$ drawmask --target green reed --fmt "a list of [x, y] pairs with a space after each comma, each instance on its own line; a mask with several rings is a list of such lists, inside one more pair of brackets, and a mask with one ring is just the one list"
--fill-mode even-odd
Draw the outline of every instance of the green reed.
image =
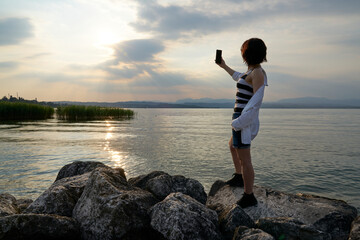
[[70, 106], [62, 106], [57, 108], [56, 112], [58, 119], [69, 120], [73, 121], [82, 120], [93, 120], [112, 119], [127, 118], [131, 117], [135, 114], [132, 110], [119, 108], [104, 107], [92, 106], [83, 106], [74, 105]]
[[53, 116], [54, 112], [54, 108], [47, 106], [36, 104], [21, 102], [12, 102], [0, 101], [0, 120], [10, 121], [11, 120], [40, 120], [50, 118]]

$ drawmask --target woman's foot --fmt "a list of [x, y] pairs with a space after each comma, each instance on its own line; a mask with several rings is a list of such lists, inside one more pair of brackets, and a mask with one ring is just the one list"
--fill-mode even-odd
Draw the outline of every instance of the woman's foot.
[[244, 187], [244, 182], [242, 176], [242, 174], [234, 173], [232, 179], [229, 180], [225, 183], [227, 184], [234, 187]]
[[238, 206], [239, 204], [241, 208], [244, 208], [257, 205], [257, 201], [253, 193], [252, 194], [248, 194], [244, 193], [242, 198], [237, 202]]

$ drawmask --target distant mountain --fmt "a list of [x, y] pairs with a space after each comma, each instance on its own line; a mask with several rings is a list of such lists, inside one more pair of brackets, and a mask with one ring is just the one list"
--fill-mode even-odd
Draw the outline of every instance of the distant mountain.
[[[187, 98], [179, 100], [174, 103], [161, 102], [141, 101], [137, 101], [115, 102], [111, 103], [107, 102], [72, 102], [66, 101], [54, 102], [55, 104], [80, 105], [93, 105], [107, 107], [135, 108], [234, 108], [234, 99], [219, 99], [205, 98], [195, 99]], [[264, 108], [360, 108], [360, 99], [334, 100], [325, 98], [309, 97], [303, 98], [294, 98], [284, 99], [274, 102], [264, 102], [262, 106]]]
[[188, 98], [184, 98], [186, 99], [181, 99], [176, 101], [175, 103], [180, 104], [184, 104], [205, 103], [234, 103], [234, 99], [222, 99], [204, 98], [196, 99]]

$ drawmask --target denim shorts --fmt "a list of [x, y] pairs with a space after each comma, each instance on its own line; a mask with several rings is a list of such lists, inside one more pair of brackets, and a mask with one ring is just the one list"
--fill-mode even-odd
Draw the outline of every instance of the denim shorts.
[[[251, 144], [243, 144], [241, 141], [241, 131], [235, 131], [233, 128], [232, 130], [232, 144], [234, 148], [243, 149], [245, 149], [250, 148]], [[239, 112], [234, 112], [232, 116], [232, 120], [233, 120], [239, 117], [242, 114]]]

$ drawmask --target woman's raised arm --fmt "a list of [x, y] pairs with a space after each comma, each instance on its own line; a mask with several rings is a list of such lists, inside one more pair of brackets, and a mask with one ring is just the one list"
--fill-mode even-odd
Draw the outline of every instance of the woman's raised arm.
[[225, 70], [230, 76], [234, 76], [232, 75], [236, 72], [234, 70], [227, 66], [224, 60], [223, 61], [223, 57], [222, 60], [220, 64], [216, 64]]

